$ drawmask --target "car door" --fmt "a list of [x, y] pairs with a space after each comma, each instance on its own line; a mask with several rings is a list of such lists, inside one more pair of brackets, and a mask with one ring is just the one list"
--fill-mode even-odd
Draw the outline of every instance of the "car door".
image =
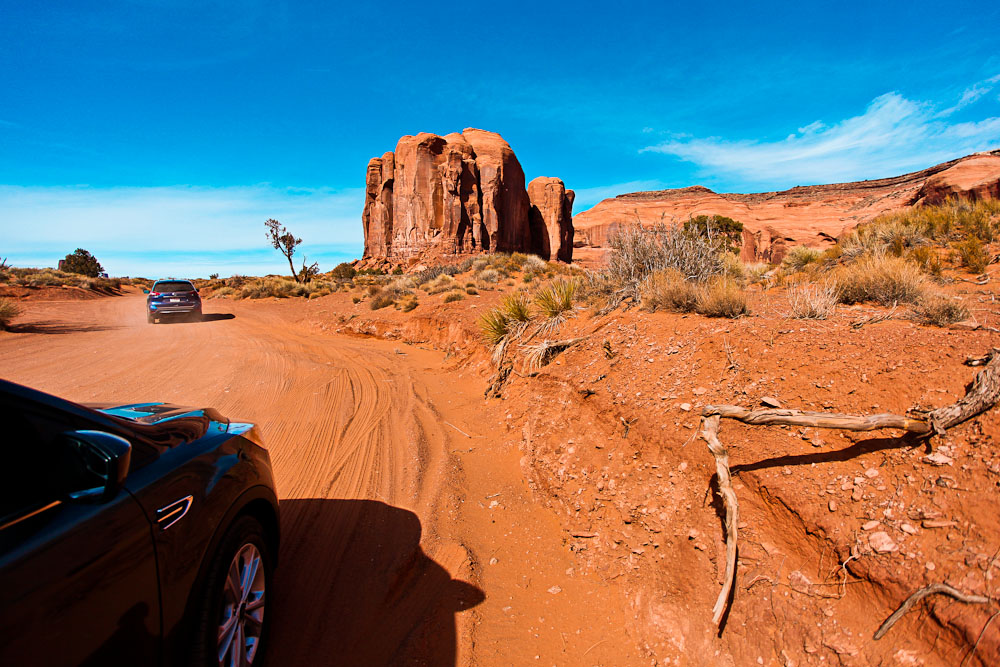
[[154, 665], [160, 658], [160, 606], [151, 526], [136, 501], [123, 489], [105, 502], [72, 500], [60, 491], [60, 475], [52, 471], [59, 433], [88, 427], [77, 416], [0, 393], [0, 609], [0, 665]]

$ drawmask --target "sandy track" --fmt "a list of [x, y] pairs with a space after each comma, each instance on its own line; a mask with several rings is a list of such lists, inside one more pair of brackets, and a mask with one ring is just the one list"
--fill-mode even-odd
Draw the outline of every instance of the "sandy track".
[[[429, 539], [419, 517], [431, 516], [439, 494], [447, 435], [438, 425], [413, 369], [412, 354], [397, 354], [391, 345], [345, 338], [319, 337], [290, 325], [268, 309], [226, 304], [231, 313], [208, 315], [205, 322], [147, 325], [142, 298], [136, 296], [83, 302], [34, 303], [22, 326], [29, 333], [6, 335], [0, 342], [0, 364], [5, 378], [81, 402], [160, 400], [198, 406], [214, 406], [229, 417], [259, 423], [272, 457], [281, 503], [283, 526], [282, 560], [275, 603], [271, 664], [386, 664], [400, 662], [453, 665], [458, 659], [454, 612], [483, 599], [477, 587], [454, 580], [446, 567], [459, 571], [468, 558], [461, 547]], [[421, 539], [436, 559], [424, 555]]]

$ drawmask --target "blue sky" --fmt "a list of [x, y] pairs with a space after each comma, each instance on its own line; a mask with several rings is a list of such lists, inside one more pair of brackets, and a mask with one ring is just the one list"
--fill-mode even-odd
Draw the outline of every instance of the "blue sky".
[[116, 275], [192, 275], [281, 272], [283, 257], [264, 246], [264, 219], [276, 217], [304, 239], [303, 251], [324, 268], [360, 254], [364, 172], [368, 158], [392, 149], [399, 136], [424, 131], [445, 133], [472, 126], [500, 132], [514, 148], [528, 177], [557, 175], [578, 192], [577, 212], [620, 192], [702, 184], [720, 191], [751, 191], [895, 175], [1000, 144], [1000, 6], [993, 3], [726, 3], [468, 3], [191, 2], [148, 0], [86, 2], [0, 0], [0, 256], [19, 266], [50, 266], [77, 246], [88, 248]]

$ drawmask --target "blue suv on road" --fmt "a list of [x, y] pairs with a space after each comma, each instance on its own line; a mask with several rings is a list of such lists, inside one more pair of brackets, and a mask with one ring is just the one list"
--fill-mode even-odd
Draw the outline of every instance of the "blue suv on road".
[[200, 320], [202, 316], [202, 304], [198, 290], [189, 280], [157, 280], [148, 291], [147, 302], [147, 322], [153, 323], [168, 315], [186, 316], [195, 320]]

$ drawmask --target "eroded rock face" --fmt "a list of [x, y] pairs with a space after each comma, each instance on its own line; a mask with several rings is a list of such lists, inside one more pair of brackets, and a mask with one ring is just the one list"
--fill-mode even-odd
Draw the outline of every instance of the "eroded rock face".
[[546, 260], [560, 260], [568, 263], [572, 261], [574, 230], [572, 222], [572, 208], [575, 197], [574, 190], [567, 190], [561, 179], [550, 177], [537, 177], [529, 183], [527, 192], [530, 204], [530, 214], [531, 235], [535, 244], [531, 251]]
[[972, 155], [901, 176], [860, 182], [795, 187], [785, 191], [749, 194], [717, 193], [700, 186], [652, 192], [638, 192], [607, 199], [575, 217], [576, 245], [607, 249], [608, 239], [621, 225], [636, 222], [650, 226], [662, 221], [680, 223], [692, 216], [718, 214], [743, 222], [744, 229], [741, 259], [751, 262], [761, 261], [780, 262], [788, 249], [800, 245], [822, 248], [830, 246], [845, 232], [880, 215], [914, 205], [938, 204], [950, 197], [973, 199], [1000, 198], [1000, 151]]
[[[530, 209], [523, 170], [508, 143], [497, 133], [469, 128], [462, 132], [440, 136], [428, 133], [401, 137], [395, 151], [369, 161], [366, 183], [366, 202], [362, 218], [365, 236], [364, 259], [403, 263], [425, 256], [484, 252], [531, 252], [534, 247], [550, 244], [532, 236]], [[572, 239], [571, 198], [570, 194], [568, 237]]]

